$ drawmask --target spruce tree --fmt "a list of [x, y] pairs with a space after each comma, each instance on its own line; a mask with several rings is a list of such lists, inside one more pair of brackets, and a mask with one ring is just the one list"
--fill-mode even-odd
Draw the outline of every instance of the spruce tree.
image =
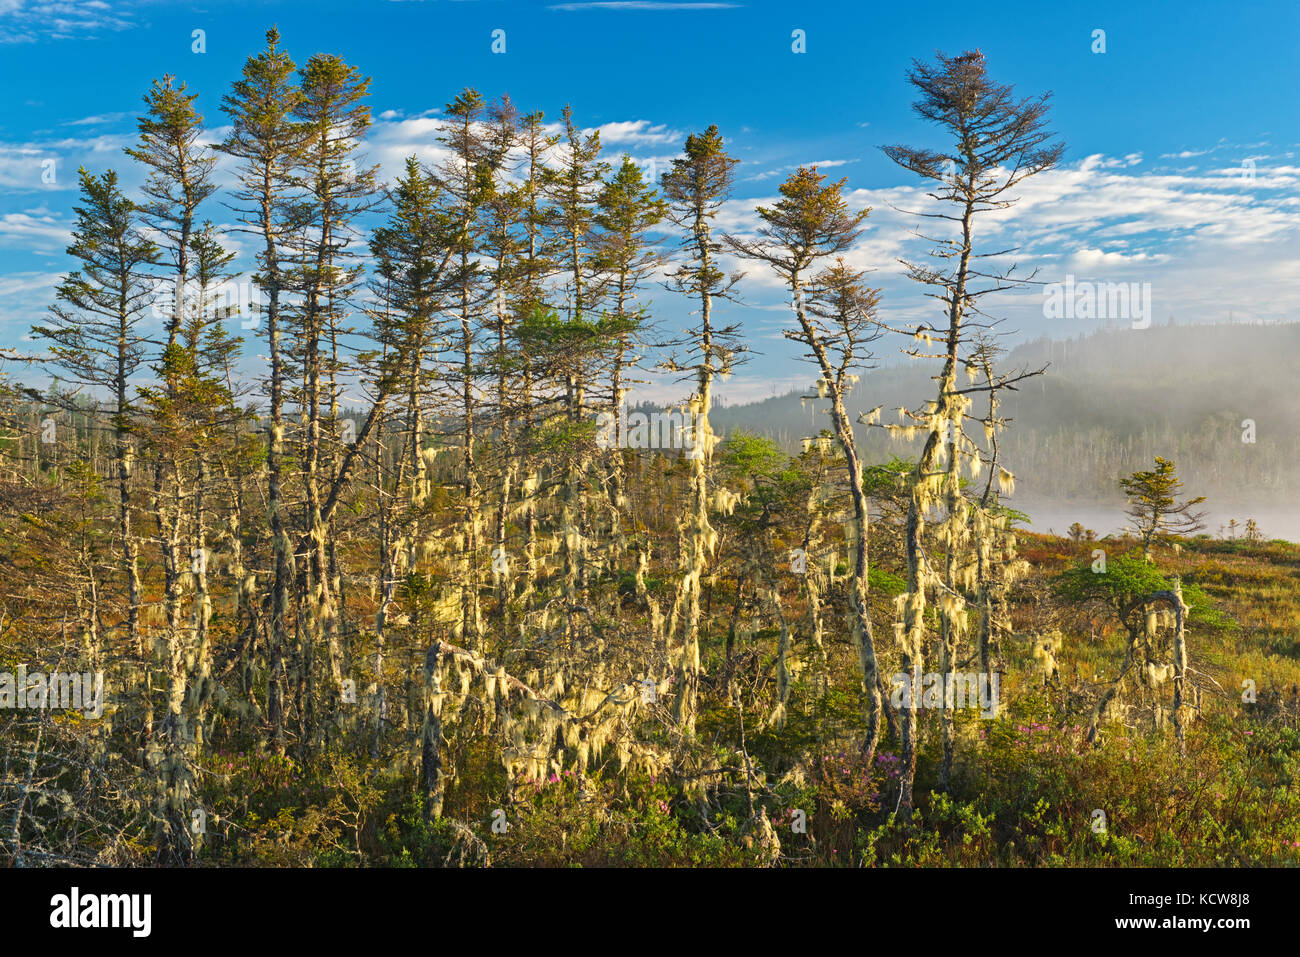
[[[1022, 282], [1010, 269], [982, 263], [1008, 251], [977, 252], [974, 230], [980, 216], [1009, 208], [1016, 200], [1007, 194], [1019, 183], [1056, 165], [1064, 151], [1047, 128], [1047, 96], [1017, 98], [1010, 87], [988, 77], [984, 55], [976, 51], [950, 57], [940, 54], [932, 65], [915, 60], [907, 78], [919, 95], [913, 107], [918, 116], [940, 127], [951, 140], [946, 151], [897, 145], [882, 148], [899, 165], [935, 183], [931, 197], [953, 211], [926, 215], [954, 224], [956, 235], [932, 237], [934, 264], [906, 263], [908, 274], [944, 306], [942, 323], [922, 323], [913, 334], [918, 344], [910, 355], [940, 361], [937, 395], [923, 410], [907, 413], [915, 424], [898, 427], [908, 438], [920, 430], [926, 440], [910, 477], [911, 496], [907, 521], [907, 592], [900, 598], [903, 672], [910, 676], [923, 670], [927, 592], [938, 594], [941, 614], [940, 656], [942, 670], [951, 670], [965, 624], [965, 599], [956, 586], [960, 551], [969, 546], [970, 530], [960, 488], [961, 465], [978, 462], [978, 452], [963, 430], [971, 402], [967, 391], [957, 387], [957, 371], [968, 357], [963, 354], [969, 333], [991, 325], [978, 306], [984, 297]], [[913, 695], [902, 716], [902, 759], [899, 808], [910, 812], [918, 741], [916, 702]], [[942, 532], [946, 555], [942, 569], [933, 567], [923, 549], [922, 534], [927, 512], [942, 503], [947, 517]], [[951, 755], [951, 713], [944, 712], [945, 753]], [[999, 476], [1004, 487], [1011, 489], [1012, 475], [1003, 469]]]
[[610, 507], [612, 544], [621, 551], [621, 516], [628, 503], [625, 496], [624, 405], [629, 385], [628, 372], [640, 358], [635, 352], [643, 347], [649, 318], [647, 304], [637, 300], [646, 280], [663, 261], [648, 234], [667, 216], [667, 202], [659, 197], [653, 183], [646, 182], [640, 167], [626, 154], [620, 167], [605, 184], [597, 199], [597, 211], [594, 221], [599, 230], [596, 239], [597, 263], [608, 291], [607, 325], [615, 340], [607, 413], [611, 420], [613, 453], [609, 456], [608, 500]]
[[699, 302], [698, 324], [688, 331], [688, 359], [669, 358], [664, 365], [669, 371], [692, 373], [695, 389], [688, 403], [690, 421], [691, 505], [680, 526], [682, 541], [681, 582], [669, 621], [669, 635], [680, 635], [680, 644], [674, 651], [678, 690], [674, 714], [683, 735], [694, 735], [699, 688], [700, 654], [699, 646], [701, 581], [713, 549], [714, 533], [708, 518], [710, 495], [708, 475], [714, 441], [709, 422], [715, 379], [731, 372], [742, 349], [736, 326], [716, 324], [713, 314], [714, 299], [728, 299], [740, 275], [727, 276], [716, 263], [723, 248], [722, 238], [714, 234], [713, 221], [732, 190], [736, 160], [728, 155], [716, 125], [704, 131], [687, 137], [683, 156], [673, 160], [671, 168], [661, 177], [661, 189], [668, 203], [668, 218], [680, 231], [680, 260], [669, 272], [669, 287]]
[[285, 406], [288, 358], [284, 342], [286, 296], [290, 293], [291, 241], [296, 225], [292, 201], [296, 193], [294, 176], [302, 156], [307, 129], [294, 118], [301, 95], [294, 80], [296, 65], [279, 47], [280, 36], [274, 28], [266, 33], [267, 49], [245, 62], [240, 76], [221, 104], [230, 121], [230, 132], [218, 149], [238, 160], [234, 198], [241, 228], [257, 241], [255, 283], [266, 298], [262, 309], [270, 369], [265, 384], [268, 399], [267, 464], [267, 507], [273, 556], [269, 608], [269, 667], [266, 708], [273, 748], [282, 753], [285, 746], [289, 637], [290, 594], [296, 573], [285, 505]]

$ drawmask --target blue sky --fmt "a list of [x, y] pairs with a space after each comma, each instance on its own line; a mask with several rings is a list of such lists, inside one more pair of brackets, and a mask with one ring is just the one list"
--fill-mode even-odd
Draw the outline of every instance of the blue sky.
[[[436, 157], [437, 111], [465, 85], [554, 117], [569, 102], [582, 126], [599, 127], [611, 159], [623, 151], [663, 167], [689, 133], [716, 122], [741, 162], [737, 193], [721, 219], [736, 232], [752, 229], [753, 210], [796, 165], [815, 163], [847, 183], [853, 205], [873, 207], [868, 230], [850, 258], [876, 271], [887, 319], [913, 324], [934, 308], [900, 273], [899, 256], [923, 257], [926, 246], [908, 237], [916, 220], [890, 207], [924, 208], [922, 184], [879, 153], [885, 143], [944, 146], [939, 134], [912, 116], [905, 74], [912, 57], [980, 48], [995, 78], [1026, 94], [1053, 91], [1052, 125], [1068, 147], [1063, 168], [1024, 185], [1018, 210], [992, 219], [979, 236], [993, 248], [1019, 246], [1016, 260], [1046, 279], [1149, 284], [1156, 322], [1291, 320], [1300, 290], [1300, 87], [1300, 4], [1161, 2], [976, 5], [976, 23], [965, 24], [969, 3], [526, 3], [515, 0], [373, 0], [181, 2], [0, 0], [0, 341], [14, 347], [50, 299], [52, 285], [71, 264], [65, 254], [78, 165], [119, 168], [128, 186], [139, 183], [120, 149], [132, 140], [141, 95], [154, 77], [173, 72], [190, 85], [216, 136], [224, 120], [217, 104], [246, 57], [261, 48], [266, 27], [278, 23], [286, 48], [299, 63], [318, 50], [339, 53], [371, 76], [376, 124], [367, 151], [390, 174], [409, 152]], [[736, 401], [809, 379], [779, 335], [789, 315], [770, 279], [753, 270], [743, 286], [749, 306], [729, 316], [745, 324], [758, 355], [723, 393]], [[1066, 338], [1089, 331], [1101, 320], [1047, 318], [1037, 289], [1000, 297], [996, 309], [1020, 335]], [[663, 290], [652, 293], [655, 310], [669, 327], [688, 321], [683, 305]], [[506, 30], [506, 53], [490, 52], [494, 29]], [[55, 160], [57, 181], [42, 183], [42, 160]], [[192, 31], [205, 30], [206, 53], [192, 53]], [[204, 214], [221, 225], [230, 215], [215, 202]], [[806, 53], [791, 52], [795, 29], [806, 31]], [[1105, 30], [1105, 53], [1093, 53], [1093, 31]], [[879, 350], [889, 360], [898, 345], [886, 343]]]

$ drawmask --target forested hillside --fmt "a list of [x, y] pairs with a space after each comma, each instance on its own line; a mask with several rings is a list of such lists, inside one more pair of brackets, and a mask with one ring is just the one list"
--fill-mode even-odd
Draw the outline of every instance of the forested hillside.
[[[0, 865], [975, 865], [1296, 863], [1300, 847], [1299, 546], [1192, 538], [1200, 497], [1230, 478], [1286, 493], [1295, 437], [1270, 372], [1295, 330], [1109, 332], [1075, 344], [1045, 372], [1041, 344], [1008, 353], [983, 306], [1015, 277], [998, 271], [981, 224], [1015, 206], [1019, 185], [1062, 161], [1046, 98], [997, 83], [979, 50], [915, 63], [907, 78], [931, 146], [888, 145], [885, 155], [934, 194], [933, 254], [906, 269], [934, 313], [920, 328], [893, 329], [879, 315], [880, 294], [847, 255], [872, 220], [816, 167], [797, 167], [748, 232], [721, 226], [739, 165], [717, 126], [697, 130], [654, 183], [632, 159], [609, 155], [567, 107], [549, 118], [466, 88], [439, 115], [440, 162], [411, 159], [389, 184], [366, 159], [369, 78], [330, 53], [295, 61], [274, 29], [222, 96], [220, 123], [197, 114], [194, 92], [170, 75], [148, 85], [136, 142], [120, 160], [148, 173], [142, 191], [125, 190], [113, 169], [81, 170], [76, 225], [54, 304], [26, 341], [9, 348], [0, 389]], [[714, 307], [737, 296], [733, 262], [781, 283], [792, 304], [786, 330], [814, 382], [806, 419], [782, 421], [780, 404], [720, 409], [715, 396], [746, 359], [745, 323], [719, 324]], [[1101, 542], [1026, 534], [1004, 499], [1027, 480], [1080, 494], [1132, 472], [1127, 493], [1141, 537]], [[630, 390], [651, 368], [679, 377], [683, 401], [653, 418], [625, 408]], [[1261, 371], [1242, 376], [1241, 360], [1180, 369], [1176, 349], [1224, 357], [1232, 335], [1255, 336]], [[646, 304], [678, 299], [690, 325], [669, 336]], [[901, 349], [914, 370], [873, 370], [873, 357]], [[218, 158], [235, 168], [233, 188], [217, 187]], [[1260, 441], [1243, 446], [1239, 422], [1255, 418]]]
[[[1188, 487], [1246, 512], [1295, 503], [1300, 492], [1291, 464], [1300, 457], [1300, 396], [1277, 391], [1277, 383], [1288, 381], [1290, 360], [1300, 349], [1300, 324], [1236, 325], [1155, 325], [1146, 329], [1114, 328], [1076, 337], [1034, 341], [1011, 348], [1006, 361], [1016, 366], [1047, 369], [1047, 374], [1006, 397], [1003, 411], [1013, 423], [1002, 443], [1008, 460], [1016, 463], [1018, 494], [1022, 500], [1114, 504], [1122, 501], [1117, 478], [1148, 464], [1157, 453], [1175, 458]], [[719, 431], [741, 429], [777, 439], [786, 451], [798, 450], [802, 438], [816, 425], [815, 410], [796, 393], [751, 404], [722, 406], [714, 417]], [[879, 403], [919, 403], [930, 387], [928, 371], [913, 364], [901, 365], [883, 349], [877, 351], [884, 366], [867, 377], [855, 403], [865, 410]], [[872, 458], [910, 454], [906, 443], [859, 425], [859, 442]], [[1245, 420], [1254, 422], [1253, 441], [1243, 441]]]

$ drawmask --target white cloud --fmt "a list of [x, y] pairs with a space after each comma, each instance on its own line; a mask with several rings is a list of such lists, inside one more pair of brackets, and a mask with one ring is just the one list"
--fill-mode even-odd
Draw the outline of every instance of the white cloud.
[[784, 173], [794, 172], [798, 167], [825, 169], [833, 168], [859, 162], [859, 158], [843, 159], [821, 160], [783, 165], [743, 178], [748, 182], [759, 182]]
[[134, 115], [126, 112], [112, 112], [63, 122], [60, 126], [80, 126], [101, 125], [119, 122]]
[[603, 124], [593, 130], [584, 130], [585, 133], [599, 132], [602, 146], [652, 146], [681, 143], [684, 139], [684, 134], [660, 124], [656, 125], [647, 120], [641, 120], [612, 122]]
[[418, 116], [383, 119], [385, 114], [373, 125], [364, 145], [367, 162], [380, 165], [380, 179], [390, 183], [403, 173], [406, 159], [413, 154], [427, 165], [434, 166], [448, 158], [451, 154], [438, 140], [442, 122], [430, 110]]
[[[979, 215], [976, 225], [977, 251], [1016, 250], [982, 262], [984, 270], [1017, 266], [1016, 275], [1042, 282], [1061, 281], [1068, 272], [1078, 280], [1151, 284], [1154, 321], [1202, 322], [1227, 320], [1276, 321], [1293, 318], [1293, 304], [1300, 299], [1300, 166], [1270, 158], [1257, 163], [1254, 183], [1243, 181], [1241, 167], [1213, 163], [1180, 171], [1144, 168], [1137, 153], [1119, 157], [1092, 155], [1021, 183], [1013, 208]], [[944, 223], [912, 215], [937, 211], [928, 185], [914, 180], [905, 185], [845, 190], [850, 209], [873, 208], [864, 233], [844, 257], [852, 267], [869, 271], [866, 281], [883, 288], [880, 318], [898, 328], [935, 318], [936, 305], [907, 277], [898, 259], [926, 262], [933, 243], [914, 235], [915, 230], [942, 237]], [[762, 367], [739, 373], [733, 395], [762, 396], [797, 353], [792, 346], [767, 345], [776, 329], [789, 325], [780, 282], [766, 267], [725, 257], [724, 267], [746, 270], [740, 293], [751, 307], [737, 315], [754, 340], [765, 344]], [[992, 317], [1005, 319], [1004, 331], [1068, 337], [1092, 330], [1087, 321], [1050, 321], [1044, 318], [1040, 285], [988, 297], [981, 303]], [[758, 223], [753, 206], [771, 204], [771, 196], [728, 201], [716, 219], [720, 230], [751, 236]], [[1221, 152], [1228, 157], [1244, 148], [1227, 146]], [[879, 353], [886, 359], [891, 349], [883, 344]]]
[[[122, 148], [134, 140], [130, 135], [102, 135], [88, 138], [65, 137], [44, 142], [0, 143], [0, 188], [23, 192], [43, 192], [75, 189], [77, 185], [76, 171], [82, 164], [96, 173], [110, 167], [121, 170], [131, 164], [122, 153]], [[54, 182], [46, 182], [46, 165], [52, 159], [54, 163]]]
[[21, 212], [13, 212], [0, 215], [0, 246], [11, 248], [21, 248], [29, 251], [47, 253], [62, 252], [71, 240], [71, 230], [67, 223], [59, 217], [42, 208]]
[[0, 299], [9, 300], [15, 297], [34, 292], [47, 293], [51, 299], [53, 291], [63, 277], [57, 273], [39, 272], [29, 271], [0, 276]]
[[134, 23], [129, 14], [121, 10], [121, 3], [117, 10], [104, 0], [0, 0], [0, 44], [15, 43], [30, 43], [45, 40], [92, 36], [105, 32], [116, 32], [132, 28]]

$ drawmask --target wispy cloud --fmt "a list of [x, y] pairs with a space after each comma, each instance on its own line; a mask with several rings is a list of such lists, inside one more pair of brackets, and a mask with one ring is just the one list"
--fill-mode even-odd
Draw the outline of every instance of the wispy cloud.
[[129, 14], [103, 0], [0, 0], [0, 44], [33, 42], [91, 36], [104, 32], [116, 32], [129, 29], [135, 25]]
[[122, 148], [132, 142], [132, 137], [125, 135], [102, 135], [85, 138], [66, 137], [42, 142], [10, 143], [0, 142], [0, 189], [22, 192], [41, 192], [64, 189], [75, 189], [77, 185], [75, 172], [80, 165], [97, 172], [109, 167], [121, 169], [130, 167], [122, 154]]
[[0, 297], [6, 300], [31, 292], [41, 292], [52, 297], [53, 291], [58, 284], [62, 277], [57, 273], [30, 272], [30, 271], [0, 277]]
[[[1136, 154], [1089, 156], [1021, 183], [1015, 207], [983, 215], [976, 231], [980, 248], [1014, 250], [985, 262], [984, 269], [1016, 267], [1016, 276], [1036, 274], [1037, 283], [1063, 281], [1068, 273], [1083, 281], [1151, 284], [1155, 311], [1161, 321], [1171, 315], [1182, 321], [1225, 320], [1230, 308], [1237, 319], [1278, 320], [1294, 316], [1291, 304], [1300, 299], [1300, 219], [1296, 216], [1300, 166], [1285, 157], [1260, 159], [1250, 180], [1234, 162], [1242, 146], [1222, 149], [1219, 161], [1178, 172], [1147, 164]], [[917, 215], [938, 212], [929, 185], [912, 180], [903, 185], [846, 190], [850, 209], [873, 208], [862, 235], [845, 257], [852, 267], [870, 271], [872, 283], [883, 287], [882, 314], [889, 322], [907, 326], [933, 314], [932, 307], [907, 278], [900, 260], [925, 261], [932, 244], [916, 236]], [[1008, 327], [1028, 334], [1075, 335], [1088, 329], [1049, 323], [1044, 317], [1040, 284], [986, 299], [990, 313], [1008, 319]], [[781, 302], [781, 283], [771, 271], [724, 256], [723, 268], [745, 270], [742, 294], [751, 307]], [[718, 214], [719, 229], [753, 238], [759, 225], [754, 206], [770, 206], [778, 196], [731, 199]], [[745, 325], [762, 325], [750, 309]]]
[[745, 181], [754, 182], [759, 182], [787, 172], [791, 172], [800, 167], [826, 169], [842, 166], [858, 162], [857, 158], [845, 159], [821, 160], [796, 164], [787, 164], [745, 177]]
[[111, 112], [62, 122], [60, 126], [87, 126], [104, 125], [119, 122], [133, 115], [126, 112]]
[[37, 252], [48, 253], [61, 253], [71, 239], [71, 229], [68, 222], [43, 207], [20, 212], [14, 212], [0, 215], [0, 247], [18, 247]]
[[650, 120], [640, 119], [632, 121], [621, 121], [605, 123], [596, 128], [594, 132], [599, 132], [602, 146], [645, 146], [675, 144], [684, 140], [684, 134], [661, 124], [653, 124]]

